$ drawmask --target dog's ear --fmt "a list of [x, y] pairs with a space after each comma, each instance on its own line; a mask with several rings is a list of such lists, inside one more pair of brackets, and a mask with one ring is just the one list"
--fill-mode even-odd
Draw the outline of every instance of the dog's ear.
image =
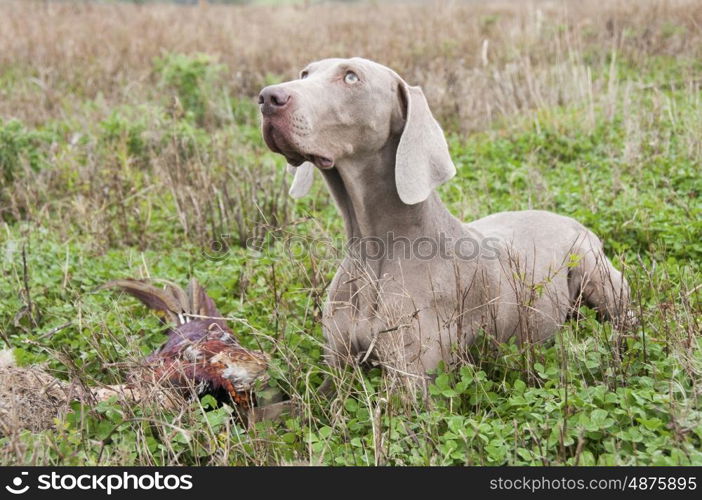
[[305, 162], [296, 168], [288, 164], [287, 168], [288, 172], [292, 173], [294, 177], [290, 188], [289, 193], [293, 198], [298, 199], [304, 197], [309, 191], [314, 181], [313, 174], [316, 166], [309, 162]]
[[405, 203], [411, 205], [424, 201], [436, 187], [447, 181], [455, 175], [456, 170], [450, 156], [446, 140], [440, 126], [433, 116], [421, 88], [409, 86], [400, 78], [398, 93], [399, 91], [400, 106], [404, 108], [405, 123], [396, 153], [395, 176], [396, 186], [400, 199]]

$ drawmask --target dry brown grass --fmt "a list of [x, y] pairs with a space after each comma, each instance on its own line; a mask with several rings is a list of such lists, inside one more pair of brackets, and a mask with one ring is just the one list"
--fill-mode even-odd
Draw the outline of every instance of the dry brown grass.
[[68, 404], [71, 399], [71, 392], [68, 385], [57, 379], [38, 366], [21, 367], [5, 366], [0, 366], [0, 437], [12, 434], [20, 429], [28, 429], [34, 431], [40, 431], [52, 427], [55, 419], [65, 414], [69, 409]]
[[144, 100], [153, 85], [153, 59], [164, 52], [205, 53], [216, 55], [229, 69], [227, 85], [233, 95], [254, 97], [269, 75], [293, 77], [308, 61], [331, 56], [366, 56], [394, 68], [414, 84], [423, 85], [439, 117], [465, 131], [483, 127], [492, 118], [529, 108], [580, 100], [607, 90], [607, 75], [592, 75], [591, 68], [605, 67], [612, 53], [636, 66], [649, 64], [653, 56], [702, 57], [702, 4], [693, 0], [610, 1], [584, 0], [579, 1], [492, 2], [487, 4], [449, 2], [318, 5], [307, 7], [232, 7], [212, 5], [205, 9], [170, 6], [99, 5], [63, 2], [8, 1], [0, 3], [0, 66], [33, 76], [0, 99], [0, 114], [35, 123], [62, 116], [85, 99], [99, 98], [111, 104]]
[[[188, 239], [206, 244], [227, 233], [239, 245], [291, 220], [287, 188], [279, 167], [268, 158], [257, 133], [250, 133], [257, 119], [250, 109], [260, 88], [271, 81], [293, 78], [308, 61], [331, 56], [365, 56], [394, 68], [412, 84], [422, 85], [436, 116], [447, 131], [465, 133], [487, 128], [494, 120], [563, 105], [582, 105], [586, 122], [594, 124], [596, 107], [604, 108], [609, 117], [630, 104], [632, 92], [651, 85], [650, 76], [660, 58], [702, 59], [702, 4], [692, 0], [492, 2], [486, 5], [470, 2], [324, 4], [305, 7], [236, 7], [211, 5], [204, 9], [173, 6], [0, 0], [0, 118], [17, 118], [30, 127], [57, 123], [63, 137], [50, 153], [53, 169], [23, 175], [0, 194], [0, 219], [52, 221], [60, 233], [74, 227], [91, 236], [98, 250], [120, 243], [145, 248], [161, 240], [162, 231], [150, 225], [160, 207], [174, 214], [170, 222]], [[179, 54], [209, 53], [227, 68], [214, 89], [207, 116], [200, 125], [212, 133], [206, 146], [189, 152], [181, 143], [187, 132], [164, 144], [164, 136], [179, 128], [180, 107], [160, 84], [154, 61], [163, 54]], [[123, 145], [103, 147], [101, 122], [120, 107], [128, 107], [127, 119], [145, 121], [146, 151], [142, 159], [124, 154]], [[654, 86], [688, 85], [692, 94], [700, 83], [693, 64], [681, 64], [678, 75], [661, 74]], [[227, 106], [228, 99], [242, 99], [247, 106]], [[629, 155], [638, 155], [636, 141], [631, 142]], [[649, 75], [645, 83], [637, 81], [638, 71]], [[234, 131], [241, 124], [249, 124], [248, 133]], [[639, 118], [632, 116], [632, 138]], [[691, 148], [699, 148], [699, 141], [692, 139]]]

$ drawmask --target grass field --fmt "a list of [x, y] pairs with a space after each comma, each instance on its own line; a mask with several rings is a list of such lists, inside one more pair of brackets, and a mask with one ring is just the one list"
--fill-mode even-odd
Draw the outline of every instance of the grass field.
[[[690, 0], [608, 1], [373, 3], [276, 7], [180, 7], [0, 1], [0, 343], [12, 348], [21, 364], [43, 363], [58, 377], [91, 385], [121, 382], [129, 366], [162, 342], [164, 327], [135, 300], [94, 289], [107, 280], [124, 277], [159, 277], [185, 284], [194, 275], [205, 285], [224, 314], [233, 319], [241, 342], [272, 353], [271, 389], [299, 401], [303, 415], [245, 430], [232, 421], [229, 406], [212, 409], [208, 398], [175, 412], [115, 400], [90, 407], [78, 405], [50, 431], [34, 433], [17, 429], [0, 439], [0, 464], [249, 464], [702, 465], [702, 93], [702, 3]], [[527, 354], [514, 344], [475, 365], [438, 373], [429, 402], [410, 399], [389, 386], [378, 369], [333, 373], [344, 390], [327, 402], [316, 391], [328, 369], [321, 360], [320, 309], [339, 257], [334, 249], [314, 242], [341, 239], [342, 223], [322, 181], [317, 180], [311, 196], [297, 202], [288, 197], [284, 160], [268, 151], [261, 140], [255, 95], [266, 84], [293, 78], [310, 59], [354, 55], [366, 56], [394, 68], [412, 84], [422, 85], [435, 115], [446, 131], [459, 175], [440, 190], [454, 214], [467, 221], [501, 210], [538, 208], [578, 218], [604, 239], [607, 253], [630, 280], [640, 325], [626, 335], [622, 357], [615, 355], [612, 326], [597, 323], [591, 310], [565, 326], [554, 342]]]

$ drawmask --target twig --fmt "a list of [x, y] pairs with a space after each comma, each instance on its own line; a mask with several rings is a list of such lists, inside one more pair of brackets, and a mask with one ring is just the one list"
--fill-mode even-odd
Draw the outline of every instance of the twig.
[[8, 348], [12, 348], [12, 346], [7, 335], [6, 334], [3, 330], [0, 330], [0, 337], [5, 343], [7, 347]]
[[33, 307], [32, 306], [31, 296], [29, 283], [28, 270], [26, 256], [26, 243], [22, 247], [23, 278], [23, 282], [26, 302], [27, 309], [30, 321], [34, 323], [32, 312]]
[[50, 337], [54, 335], [60, 331], [72, 325], [73, 324], [72, 320], [53, 328], [46, 332], [42, 333], [38, 335], [39, 338], [43, 338]]

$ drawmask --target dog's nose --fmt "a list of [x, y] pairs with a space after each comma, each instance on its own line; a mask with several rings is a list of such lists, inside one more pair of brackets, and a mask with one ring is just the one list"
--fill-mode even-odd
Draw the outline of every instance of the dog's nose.
[[290, 102], [292, 97], [288, 91], [279, 86], [269, 86], [262, 90], [259, 96], [259, 103], [261, 111], [264, 115], [270, 115], [278, 112], [286, 108]]

